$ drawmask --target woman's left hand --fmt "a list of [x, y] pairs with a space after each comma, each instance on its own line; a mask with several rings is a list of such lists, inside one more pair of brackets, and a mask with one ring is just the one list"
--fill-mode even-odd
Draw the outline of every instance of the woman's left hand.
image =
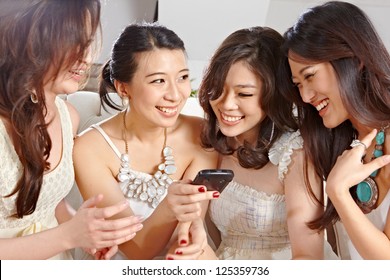
[[331, 197], [337, 194], [346, 194], [351, 187], [359, 183], [369, 176], [374, 171], [390, 163], [390, 155], [385, 155], [377, 158], [367, 163], [363, 163], [362, 159], [366, 152], [366, 147], [370, 146], [377, 133], [376, 128], [361, 140], [361, 143], [349, 150], [345, 150], [341, 156], [339, 156], [327, 179], [326, 188], [327, 194]]
[[115, 246], [98, 249], [84, 248], [82, 249], [87, 253], [91, 255], [96, 259], [94, 260], [108, 260], [112, 258], [118, 251], [119, 249], [117, 245], [113, 245]]
[[171, 260], [190, 259], [198, 259], [204, 252], [205, 248], [207, 245], [207, 236], [202, 219], [199, 218], [191, 222], [179, 222], [177, 227], [178, 233], [178, 244], [174, 244], [169, 251], [165, 259]]
[[114, 246], [104, 248], [97, 250], [97, 251], [94, 256], [96, 260], [110, 260], [118, 251], [119, 250], [118, 245], [114, 245]]

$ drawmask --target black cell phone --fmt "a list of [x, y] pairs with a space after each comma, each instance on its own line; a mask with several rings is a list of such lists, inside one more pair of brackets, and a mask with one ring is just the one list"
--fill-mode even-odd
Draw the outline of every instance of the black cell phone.
[[222, 192], [224, 189], [233, 178], [234, 177], [234, 173], [232, 170], [228, 169], [207, 169], [199, 171], [197, 175], [193, 181], [193, 184], [198, 185], [205, 185], [208, 191], [213, 190], [220, 192]]

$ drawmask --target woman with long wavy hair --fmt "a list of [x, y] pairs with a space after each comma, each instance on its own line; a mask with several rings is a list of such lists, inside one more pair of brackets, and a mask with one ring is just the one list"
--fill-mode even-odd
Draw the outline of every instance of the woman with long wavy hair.
[[68, 250], [77, 247], [87, 248], [90, 253], [98, 252], [97, 258], [107, 258], [117, 251], [117, 244], [130, 240], [141, 226], [137, 217], [132, 217], [120, 220], [104, 220], [129, 207], [125, 202], [103, 209], [94, 208], [103, 196], [97, 196], [85, 202], [77, 213], [63, 200], [74, 184], [74, 175], [72, 158], [73, 138], [78, 126], [79, 118], [75, 109], [57, 95], [76, 91], [84, 78], [91, 61], [91, 48], [95, 35], [100, 27], [100, 2], [96, 0], [36, 1], [2, 1], [0, 5], [0, 32], [1, 36], [0, 51], [0, 220], [0, 259], [67, 259], [72, 258]]
[[[213, 234], [215, 243], [218, 247], [216, 254], [220, 259], [325, 259], [335, 258], [330, 246], [324, 242], [324, 234], [309, 228], [306, 222], [320, 216], [323, 210], [322, 205], [323, 196], [319, 177], [316, 177], [312, 166], [306, 166], [311, 175], [305, 182], [304, 173], [304, 157], [303, 144], [293, 112], [293, 103], [283, 99], [278, 79], [278, 70], [283, 55], [280, 50], [283, 40], [282, 35], [268, 27], [253, 27], [235, 31], [224, 40], [212, 56], [199, 90], [200, 103], [206, 114], [206, 124], [202, 136], [202, 142], [205, 147], [214, 149], [219, 152], [220, 168], [234, 170], [234, 178], [222, 193], [219, 199], [210, 202], [209, 213], [211, 222], [209, 232]], [[293, 89], [292, 85], [285, 91], [291, 93]]]

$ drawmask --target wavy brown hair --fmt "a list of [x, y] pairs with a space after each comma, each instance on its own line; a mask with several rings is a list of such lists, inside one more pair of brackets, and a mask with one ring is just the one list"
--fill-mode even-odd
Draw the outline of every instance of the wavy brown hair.
[[[70, 67], [84, 58], [97, 31], [100, 27], [100, 0], [48, 0], [16, 1], [6, 0], [1, 4], [0, 23], [0, 115], [10, 136], [23, 168], [21, 176], [12, 193], [7, 196], [17, 195], [15, 216], [21, 218], [34, 212], [36, 207], [43, 179], [43, 175], [50, 167], [47, 160], [51, 151], [52, 143], [47, 131], [47, 123], [45, 123], [46, 107], [45, 103], [44, 86], [47, 81], [55, 79], [62, 67]], [[39, 102], [34, 104], [30, 99], [31, 93], [35, 93]], [[49, 78], [47, 73], [52, 73]], [[53, 74], [51, 69], [55, 69]]]
[[[380, 128], [389, 122], [390, 110], [390, 57], [387, 50], [367, 15], [355, 5], [345, 2], [331, 1], [310, 9], [301, 16], [295, 25], [288, 29], [284, 35], [285, 41], [283, 48], [285, 54], [285, 58], [283, 70], [284, 82], [282, 86], [290, 87], [291, 79], [291, 72], [288, 62], [288, 57], [303, 63], [315, 64], [324, 62], [328, 62], [334, 67], [342, 101], [349, 114], [363, 125], [376, 128]], [[298, 105], [298, 115], [301, 133], [305, 143], [304, 147], [308, 158], [313, 164], [318, 175], [326, 180], [338, 157], [344, 150], [348, 149], [351, 142], [356, 136], [357, 132], [349, 120], [332, 129], [326, 128], [316, 109], [312, 106], [303, 102], [296, 88], [295, 93], [285, 96]], [[331, 201], [328, 200], [327, 207], [323, 216], [311, 223], [312, 228], [324, 229], [329, 225], [336, 222], [339, 217]], [[351, 187], [351, 194], [355, 198], [355, 190]]]
[[[284, 131], [297, 129], [297, 124], [293, 116], [293, 103], [282, 99], [278, 84], [278, 71], [282, 56], [280, 49], [284, 38], [276, 31], [267, 27], [254, 27], [235, 31], [224, 40], [212, 57], [201, 83], [198, 94], [201, 105], [205, 113], [206, 123], [202, 135], [202, 143], [205, 148], [213, 148], [223, 155], [230, 155], [236, 152], [240, 165], [246, 168], [252, 168], [259, 169], [269, 162], [268, 152], [273, 143], [281, 136]], [[222, 94], [227, 73], [233, 64], [242, 60], [262, 82], [260, 106], [267, 116], [258, 124], [260, 128], [256, 144], [246, 142], [237, 148], [234, 138], [225, 136], [219, 129], [216, 116], [210, 104], [210, 100], [218, 99]], [[292, 93], [292, 85], [289, 92]]]

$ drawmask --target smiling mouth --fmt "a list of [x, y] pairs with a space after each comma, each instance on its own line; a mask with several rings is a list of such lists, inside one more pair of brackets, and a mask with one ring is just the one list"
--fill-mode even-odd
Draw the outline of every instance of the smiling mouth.
[[316, 111], [320, 111], [324, 108], [329, 104], [329, 99], [326, 99], [322, 101], [316, 106], [314, 107], [318, 110]]
[[78, 69], [80, 70], [70, 70], [69, 72], [75, 75], [77, 75], [81, 76], [85, 74], [87, 72], [84, 70]]
[[244, 118], [243, 116], [229, 116], [222, 113], [221, 112], [221, 116], [224, 121], [229, 122], [236, 122]]
[[172, 114], [172, 113], [176, 113], [178, 109], [176, 108], [178, 107], [173, 108], [169, 108], [165, 107], [156, 106], [157, 109], [165, 113]]

